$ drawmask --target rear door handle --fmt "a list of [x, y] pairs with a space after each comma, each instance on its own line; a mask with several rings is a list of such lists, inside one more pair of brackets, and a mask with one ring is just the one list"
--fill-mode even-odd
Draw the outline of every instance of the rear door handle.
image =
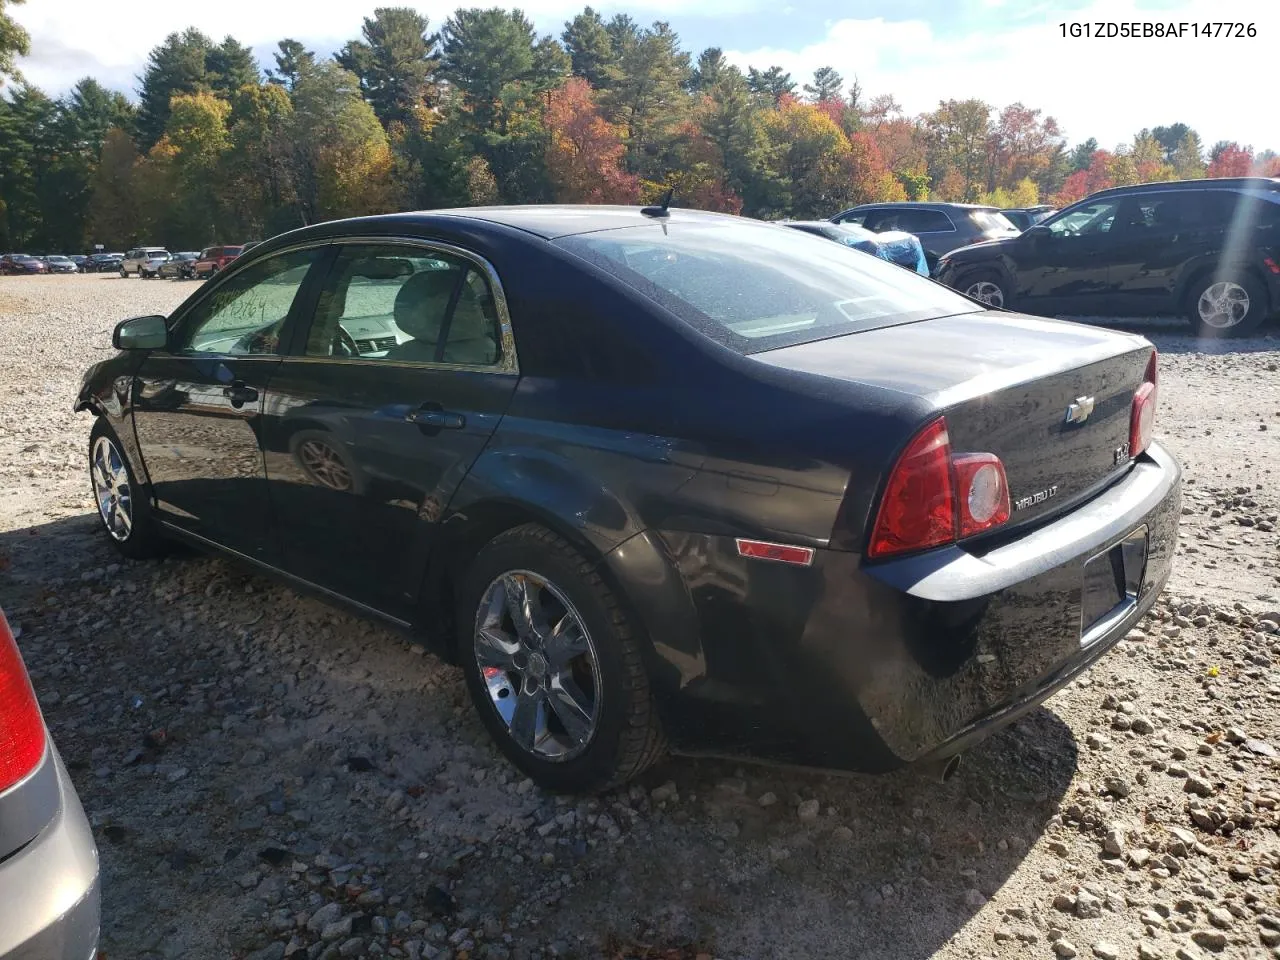
[[233, 407], [239, 408], [248, 403], [257, 401], [258, 393], [256, 389], [248, 386], [241, 380], [235, 380], [223, 390], [224, 396], [228, 397]]
[[433, 407], [424, 406], [407, 414], [405, 420], [423, 427], [435, 429], [461, 429], [465, 427], [465, 418], [462, 414]]

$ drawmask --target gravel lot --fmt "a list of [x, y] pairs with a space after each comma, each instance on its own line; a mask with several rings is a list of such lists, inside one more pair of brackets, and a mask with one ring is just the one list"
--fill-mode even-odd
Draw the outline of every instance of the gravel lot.
[[1177, 321], [1136, 323], [1163, 351], [1158, 433], [1187, 467], [1182, 550], [1170, 589], [1153, 616], [1083, 678], [1017, 725], [968, 754], [958, 777], [942, 785], [908, 773], [879, 778], [803, 774], [713, 762], [672, 759], [629, 790], [582, 802], [542, 794], [501, 759], [470, 710], [459, 674], [393, 634], [226, 562], [189, 555], [149, 564], [122, 564], [98, 532], [84, 464], [90, 420], [69, 411], [82, 369], [109, 349], [109, 330], [120, 317], [172, 309], [194, 285], [89, 276], [0, 278], [0, 372], [5, 407], [0, 439], [0, 601], [16, 629], [49, 723], [93, 822], [104, 865], [104, 950], [107, 958], [464, 957], [919, 957], [1170, 958], [1280, 956], [1280, 534], [1276, 533], [1280, 458], [1280, 332], [1239, 343], [1196, 345]]

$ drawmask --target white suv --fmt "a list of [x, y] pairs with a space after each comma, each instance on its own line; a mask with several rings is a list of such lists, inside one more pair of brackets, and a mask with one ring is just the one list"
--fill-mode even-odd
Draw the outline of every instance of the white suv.
[[162, 247], [138, 247], [129, 250], [120, 264], [120, 274], [121, 278], [127, 278], [130, 273], [140, 274], [142, 265], [153, 259], [161, 257], [168, 258], [168, 251]]

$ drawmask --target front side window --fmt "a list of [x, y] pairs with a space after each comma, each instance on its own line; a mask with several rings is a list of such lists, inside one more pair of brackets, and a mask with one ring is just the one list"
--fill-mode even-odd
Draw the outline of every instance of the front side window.
[[725, 223], [682, 223], [650, 224], [559, 238], [555, 243], [594, 264], [645, 295], [706, 336], [745, 354], [858, 332], [865, 329], [978, 311], [974, 303], [950, 290], [889, 263], [801, 231], [777, 229], [774, 225], [736, 221]]
[[1019, 228], [1001, 211], [978, 210], [970, 212], [971, 221], [977, 225], [979, 229], [985, 232], [1004, 231], [1011, 231]]
[[496, 364], [501, 356], [498, 318], [493, 295], [486, 277], [472, 262], [460, 257], [423, 248], [400, 245], [351, 245], [343, 248], [331, 269], [322, 292], [305, 348], [306, 356], [483, 366]]
[[320, 250], [304, 250], [278, 255], [256, 263], [219, 284], [208, 297], [199, 302], [181, 321], [177, 332], [175, 352], [238, 355], [270, 354], [276, 351], [281, 331], [310, 268], [319, 256]]
[[1108, 233], [1115, 222], [1120, 203], [1120, 199], [1108, 199], [1085, 203], [1062, 213], [1043, 223], [1055, 237], [1068, 237], [1090, 235], [1100, 235]]

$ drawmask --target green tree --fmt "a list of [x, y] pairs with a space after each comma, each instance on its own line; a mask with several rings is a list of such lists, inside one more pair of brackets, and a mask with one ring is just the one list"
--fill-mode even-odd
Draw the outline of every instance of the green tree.
[[230, 144], [226, 123], [231, 110], [230, 104], [208, 92], [173, 97], [165, 134], [151, 152], [150, 160], [165, 173], [161, 180], [171, 178], [174, 194], [156, 217], [166, 237], [180, 248], [200, 247], [218, 241], [222, 231], [220, 198], [225, 194], [220, 176], [223, 156]]
[[292, 123], [293, 106], [283, 84], [270, 83], [243, 86], [234, 97], [228, 122], [228, 147], [223, 156], [219, 179], [223, 185], [220, 219], [229, 235], [242, 239], [266, 237], [301, 224], [290, 171], [291, 145], [288, 138]]
[[[1195, 134], [1191, 127], [1181, 122], [1177, 122], [1168, 126], [1157, 126], [1150, 132], [1164, 152], [1164, 159], [1172, 164], [1174, 155], [1184, 138], [1189, 134]], [[1199, 140], [1198, 134], [1195, 140]]]
[[709, 47], [702, 51], [692, 72], [689, 82], [689, 90], [694, 93], [703, 93], [718, 85], [731, 71], [740, 74], [737, 68], [730, 65], [719, 47]]
[[804, 84], [803, 89], [804, 93], [815, 103], [831, 101], [842, 99], [843, 78], [834, 68], [827, 66], [816, 68], [812, 84]]
[[697, 117], [703, 133], [719, 152], [725, 186], [742, 200], [744, 213], [765, 216], [780, 212], [786, 199], [778, 179], [771, 170], [771, 153], [762, 113], [740, 72], [731, 68], [706, 93], [706, 99]]
[[384, 125], [407, 121], [416, 107], [433, 102], [432, 81], [439, 62], [436, 53], [437, 36], [428, 34], [429, 19], [409, 7], [378, 7], [372, 17], [364, 17], [362, 29], [363, 40], [349, 41], [336, 58], [338, 63], [359, 78], [362, 92]]
[[163, 134], [169, 118], [170, 102], [175, 95], [189, 95], [209, 89], [207, 61], [213, 46], [208, 37], [193, 27], [181, 33], [172, 33], [159, 45], [150, 52], [139, 95], [137, 130], [141, 146], [147, 150], [158, 141]]
[[775, 104], [779, 103], [784, 96], [794, 95], [796, 84], [792, 81], [790, 73], [786, 72], [779, 66], [772, 66], [762, 73], [752, 66], [748, 71], [747, 80], [751, 92], [761, 97], [767, 97]]
[[492, 128], [499, 108], [499, 100], [504, 87], [514, 82], [526, 82], [543, 89], [553, 84], [555, 79], [537, 73], [538, 59], [535, 55], [535, 32], [532, 24], [521, 12], [496, 9], [459, 9], [446, 23], [441, 34], [441, 73], [463, 93], [463, 106], [473, 111], [480, 129]]
[[1205, 176], [1206, 166], [1203, 156], [1203, 149], [1198, 134], [1193, 130], [1189, 130], [1178, 143], [1170, 159], [1175, 175], [1179, 179], [1197, 179]]
[[26, 0], [0, 0], [0, 87], [3, 87], [6, 77], [21, 79], [21, 74], [16, 70], [15, 61], [17, 56], [24, 56], [29, 52], [30, 38], [26, 31], [9, 15], [5, 13], [5, 4], [18, 5]]
[[1073, 148], [1069, 154], [1069, 172], [1073, 172], [1088, 170], [1098, 149], [1098, 143], [1096, 138], [1090, 137]]
[[103, 244], [110, 249], [122, 249], [140, 240], [137, 229], [139, 201], [136, 180], [139, 155], [133, 142], [126, 130], [116, 127], [108, 130], [105, 135], [98, 165], [94, 173], [88, 235], [90, 242]]
[[257, 84], [260, 78], [259, 66], [251, 50], [229, 35], [219, 45], [211, 47], [206, 56], [206, 82], [212, 90], [224, 98], [228, 98], [243, 86]]
[[940, 103], [939, 108], [924, 118], [927, 134], [929, 172], [935, 183], [947, 185], [947, 192], [955, 195], [943, 197], [949, 200], [975, 201], [985, 191], [993, 133], [990, 106], [981, 100], [971, 99], [962, 101], [950, 100]]
[[67, 127], [67, 141], [72, 148], [85, 152], [96, 162], [108, 131], [113, 127], [128, 130], [132, 127], [135, 115], [135, 108], [123, 94], [109, 90], [92, 77], [85, 77], [74, 86], [64, 104], [65, 120]]
[[663, 173], [659, 159], [668, 138], [689, 106], [684, 90], [691, 73], [688, 54], [680, 51], [678, 35], [664, 22], [656, 22], [646, 30], [620, 29], [614, 42], [618, 57], [617, 79], [601, 98], [607, 121], [622, 126], [628, 149], [628, 166], [631, 171], [649, 179], [660, 179]]
[[283, 87], [291, 92], [302, 74], [314, 67], [316, 61], [315, 54], [298, 41], [287, 38], [278, 42], [277, 51], [274, 55], [275, 68], [266, 71], [269, 82]]
[[385, 212], [395, 204], [391, 180], [392, 162], [388, 137], [371, 107], [360, 96], [359, 79], [333, 62], [321, 62], [301, 76], [293, 92], [293, 110], [285, 136], [291, 147], [290, 174], [296, 193], [300, 218], [306, 223], [365, 213]]
[[594, 89], [603, 89], [609, 85], [615, 64], [615, 58], [611, 39], [602, 17], [592, 7], [586, 7], [582, 12], [566, 23], [560, 38], [570, 58], [572, 74], [585, 78]]

